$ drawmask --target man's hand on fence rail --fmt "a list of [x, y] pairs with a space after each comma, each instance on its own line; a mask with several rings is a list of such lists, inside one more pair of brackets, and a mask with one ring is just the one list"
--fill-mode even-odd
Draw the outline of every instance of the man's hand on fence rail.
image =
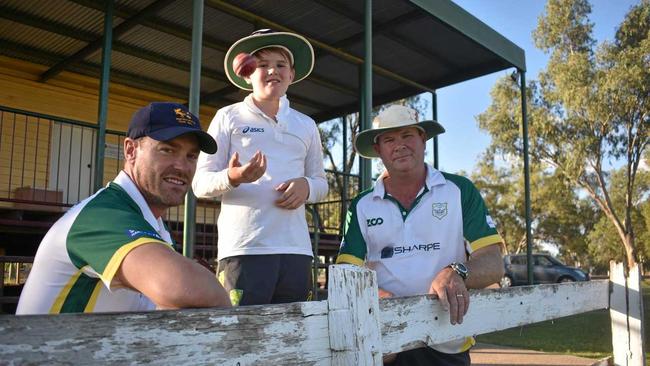
[[450, 318], [451, 324], [461, 324], [466, 313], [469, 307], [469, 295], [462, 278], [452, 268], [446, 267], [437, 274], [432, 283], [429, 290], [429, 294], [433, 294], [437, 296], [441, 304], [445, 310], [450, 312]]

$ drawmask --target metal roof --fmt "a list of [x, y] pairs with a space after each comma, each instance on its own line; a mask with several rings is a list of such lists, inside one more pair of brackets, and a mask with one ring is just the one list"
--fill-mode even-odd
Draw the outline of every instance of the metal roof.
[[[259, 28], [269, 28], [300, 33], [311, 41], [316, 53], [315, 68], [310, 77], [292, 86], [288, 95], [293, 107], [311, 116], [318, 122], [356, 111], [359, 107], [359, 68], [363, 61], [363, 0], [293, 0], [289, 1], [265, 0], [238, 1], [232, 0], [205, 0], [201, 103], [216, 108], [241, 100], [244, 94], [228, 82], [223, 72], [223, 58], [226, 50], [233, 42]], [[373, 5], [373, 103], [377, 105], [512, 67], [525, 70], [524, 51], [449, 0], [374, 0]], [[115, 9], [111, 81], [180, 98], [188, 97], [190, 73], [192, 4], [186, 0], [115, 0]], [[99, 78], [104, 0], [3, 0], [0, 4], [0, 54], [50, 66], [42, 76], [44, 83], [63, 69]]]

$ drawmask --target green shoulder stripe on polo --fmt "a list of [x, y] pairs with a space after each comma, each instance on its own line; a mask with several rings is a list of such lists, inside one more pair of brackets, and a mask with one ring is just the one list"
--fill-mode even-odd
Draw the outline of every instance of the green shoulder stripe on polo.
[[457, 175], [442, 172], [443, 176], [449, 181], [456, 185], [460, 191], [461, 197], [462, 214], [463, 220], [463, 235], [470, 243], [482, 238], [497, 234], [496, 228], [490, 226], [487, 219], [488, 212], [483, 199], [474, 184], [467, 178]]
[[123, 246], [143, 238], [147, 238], [151, 241], [165, 242], [152, 226], [145, 220], [139, 207], [121, 187], [114, 183], [110, 183], [108, 187], [99, 192], [78, 214], [67, 236], [67, 251], [72, 262], [78, 269], [88, 265], [98, 273], [103, 273], [116, 252]]
[[[346, 258], [345, 262], [356, 264], [365, 262], [367, 251], [367, 246], [362, 234], [358, 221], [357, 208], [360, 199], [372, 192], [372, 188], [362, 192], [356, 197], [352, 201], [346, 215], [346, 220], [343, 241], [339, 250], [339, 257]], [[355, 261], [351, 258], [353, 257], [358, 259]]]

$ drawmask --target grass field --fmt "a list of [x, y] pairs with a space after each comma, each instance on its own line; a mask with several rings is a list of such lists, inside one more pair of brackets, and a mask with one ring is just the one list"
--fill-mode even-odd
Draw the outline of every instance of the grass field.
[[[610, 356], [612, 352], [611, 327], [608, 310], [599, 310], [582, 314], [505, 330], [498, 332], [481, 335], [476, 338], [478, 342], [549, 352], [566, 354], [597, 359]], [[648, 328], [650, 299], [650, 281], [646, 280], [643, 284], [644, 318], [646, 347], [649, 334]], [[646, 363], [650, 360], [646, 353]]]

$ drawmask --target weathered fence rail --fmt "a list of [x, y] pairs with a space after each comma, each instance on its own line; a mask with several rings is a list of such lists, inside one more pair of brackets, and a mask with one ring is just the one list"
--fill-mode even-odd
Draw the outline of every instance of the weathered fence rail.
[[471, 305], [462, 325], [450, 326], [448, 314], [431, 295], [378, 300], [375, 272], [366, 269], [343, 265], [330, 268], [330, 291], [328, 300], [277, 305], [252, 306], [229, 309], [198, 309], [141, 313], [103, 314], [69, 314], [50, 316], [0, 316], [0, 364], [69, 364], [106, 363], [116, 364], [261, 365], [269, 364], [332, 365], [381, 365], [382, 353], [391, 353], [460, 338], [598, 309], [610, 308], [612, 320], [614, 361], [616, 365], [644, 365], [642, 308], [638, 270], [633, 269], [629, 277], [624, 277], [622, 265], [613, 265], [610, 280], [471, 291]]

